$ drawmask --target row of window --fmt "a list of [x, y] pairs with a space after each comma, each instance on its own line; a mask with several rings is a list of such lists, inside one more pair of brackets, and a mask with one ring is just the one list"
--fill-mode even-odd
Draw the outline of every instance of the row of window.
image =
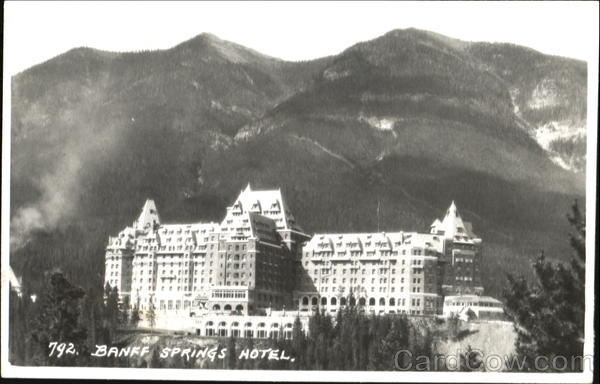
[[457, 276], [456, 275], [455, 280], [460, 281], [472, 281], [473, 279], [473, 277], [471, 276]]
[[[328, 293], [331, 288], [331, 293], [335, 293], [337, 291], [337, 287], [333, 286], [334, 287], [329, 287], [325, 286], [327, 287], [321, 287], [320, 291], [324, 293]], [[385, 286], [380, 286], [382, 287], [378, 287], [378, 292], [381, 293], [386, 293], [389, 287]], [[412, 287], [412, 292], [415, 293], [420, 293], [421, 291], [421, 287]], [[391, 286], [389, 289], [391, 293], [395, 293], [396, 291], [396, 287]], [[399, 293], [403, 293], [404, 291], [404, 287], [399, 287], [398, 291]], [[370, 291], [371, 293], [375, 292], [376, 288], [376, 287], [371, 286], [373, 287], [370, 287]], [[430, 292], [433, 292], [434, 290], [431, 286], [430, 288]], [[343, 291], [344, 287], [340, 287], [343, 288], [339, 291]], [[354, 288], [360, 288], [358, 287], [351, 287], [351, 289]]]
[[465, 306], [486, 307], [490, 307], [501, 308], [503, 307], [502, 303], [480, 302], [475, 302], [455, 301], [449, 301], [445, 303], [446, 305], [459, 306]]
[[[353, 257], [363, 255], [370, 256], [375, 256], [378, 250], [362, 250], [340, 251], [336, 253], [332, 250], [323, 250], [330, 247], [326, 244], [319, 244], [318, 246], [320, 250], [306, 251], [304, 256], [309, 257], [312, 255], [324, 257], [325, 256], [334, 256], [334, 252], [337, 257], [344, 257], [348, 254]], [[380, 250], [378, 251], [380, 256], [398, 256], [400, 255], [405, 256], [409, 255], [416, 256], [435, 256], [439, 253], [435, 250], [412, 248], [408, 253], [406, 249], [400, 251]]]
[[[322, 277], [320, 281], [323, 284], [329, 284], [329, 277]], [[421, 284], [421, 277], [418, 278], [413, 278], [412, 281], [413, 284]], [[385, 284], [388, 282], [388, 278], [379, 278], [379, 284]], [[357, 283], [359, 279], [355, 278], [350, 278], [348, 281], [351, 283]], [[396, 284], [396, 279], [391, 277], [390, 281], [392, 284]], [[331, 284], [336, 284], [337, 280], [336, 278], [332, 278]], [[371, 278], [371, 284], [376, 284], [376, 278]], [[314, 276], [313, 281], [314, 283], [318, 283], [318, 278]], [[345, 284], [346, 282], [346, 278], [342, 278], [340, 283]], [[403, 284], [405, 283], [405, 278], [400, 278], [400, 283]], [[366, 279], [362, 278], [360, 283], [366, 283]]]
[[[354, 297], [349, 300], [342, 296], [339, 301], [339, 305], [344, 306], [348, 304], [353, 305], [365, 306], [368, 302], [368, 306], [406, 306], [406, 298], [389, 298], [386, 302], [386, 298], [380, 298], [378, 301], [374, 298], [367, 299], [362, 297], [357, 300]], [[325, 297], [321, 297], [321, 301], [316, 297], [312, 297], [309, 302], [309, 298], [305, 296], [302, 298], [301, 305], [306, 306], [310, 305], [314, 306], [321, 305], [325, 306], [329, 305], [336, 306], [338, 305], [338, 297], [331, 297], [329, 300]], [[421, 306], [421, 298], [411, 298], [411, 306]]]

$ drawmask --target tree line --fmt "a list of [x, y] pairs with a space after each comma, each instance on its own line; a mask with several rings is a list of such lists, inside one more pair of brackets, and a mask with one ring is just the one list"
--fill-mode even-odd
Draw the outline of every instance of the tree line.
[[[396, 354], [402, 350], [410, 351], [411, 355], [435, 360], [435, 340], [440, 337], [441, 323], [445, 323], [445, 337], [457, 338], [466, 330], [460, 330], [456, 319], [420, 323], [404, 315], [394, 314], [372, 316], [362, 313], [357, 306], [349, 306], [338, 312], [335, 319], [327, 313], [315, 313], [309, 318], [307, 334], [297, 317], [294, 323], [291, 340], [280, 338], [264, 340], [227, 338], [217, 339], [218, 344], [228, 349], [228, 357], [221, 361], [186, 361], [179, 359], [162, 360], [158, 358], [159, 346], [170, 337], [162, 337], [153, 347], [149, 361], [140, 364], [124, 358], [90, 358], [95, 345], [125, 345], [131, 341], [130, 336], [140, 320], [139, 303], [119, 302], [118, 290], [107, 285], [102, 289], [84, 289], [70, 282], [61, 271], [54, 270], [46, 273], [37, 297], [29, 294], [26, 289], [21, 296], [11, 290], [9, 306], [9, 361], [16, 365], [105, 366], [142, 367], [258, 369], [324, 370], [397, 370], [407, 362], [398, 360]], [[533, 285], [525, 279], [509, 275], [507, 287], [504, 294], [506, 314], [513, 320], [517, 336], [515, 348], [516, 357], [523, 359], [526, 365], [513, 368], [528, 371], [535, 371], [534, 360], [539, 356], [550, 358], [561, 356], [576, 362], [557, 371], [580, 371], [585, 363], [581, 360], [584, 343], [585, 283], [585, 219], [576, 202], [568, 218], [574, 230], [570, 238], [571, 245], [574, 251], [570, 265], [548, 263], [542, 254], [534, 263], [536, 281]], [[237, 360], [236, 351], [254, 346], [288, 351], [295, 360]], [[460, 358], [460, 370], [485, 370], [476, 354], [469, 348]], [[152, 328], [156, 314], [151, 307], [144, 315]], [[52, 341], [67, 343], [64, 348], [53, 346]]]

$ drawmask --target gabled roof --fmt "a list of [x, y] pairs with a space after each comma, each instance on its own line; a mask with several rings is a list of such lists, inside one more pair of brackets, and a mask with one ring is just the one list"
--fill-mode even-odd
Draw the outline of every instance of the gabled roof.
[[447, 238], [457, 241], [470, 241], [476, 239], [476, 237], [473, 233], [471, 223], [463, 221], [461, 216], [454, 201], [451, 204], [442, 220], [436, 219], [431, 226], [431, 233], [442, 235]]
[[314, 235], [304, 246], [304, 250], [312, 251], [316, 250], [337, 252], [354, 251], [368, 252], [371, 251], [392, 251], [397, 250], [403, 246], [410, 246], [411, 248], [434, 249], [441, 251], [443, 244], [440, 240], [438, 235], [434, 234], [425, 234], [413, 232], [378, 232], [374, 233], [319, 233]]
[[248, 212], [259, 214], [274, 220], [277, 230], [294, 230], [300, 232], [304, 232], [296, 222], [291, 212], [285, 203], [280, 189], [274, 190], [253, 190], [249, 183], [244, 190], [242, 190], [237, 198], [231, 206], [227, 208], [227, 214], [223, 222], [224, 223], [234, 215], [239, 215]]

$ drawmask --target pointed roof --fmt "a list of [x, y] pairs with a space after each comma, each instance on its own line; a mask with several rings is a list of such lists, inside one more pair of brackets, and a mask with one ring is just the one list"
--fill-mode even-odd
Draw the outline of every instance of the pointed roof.
[[134, 228], [138, 231], [146, 231], [152, 229], [155, 224], [160, 224], [160, 220], [154, 200], [150, 199], [147, 199], [138, 218], [134, 223]]
[[441, 221], [437, 219], [431, 224], [431, 232], [434, 233], [442, 234], [447, 238], [453, 239], [460, 238], [468, 238], [470, 239], [474, 237], [471, 231], [471, 226], [469, 222], [464, 222], [460, 214], [454, 201], [453, 200], [449, 208], [448, 208], [444, 217]]
[[240, 215], [246, 212], [250, 212], [257, 213], [266, 217], [273, 219], [278, 230], [294, 230], [300, 232], [304, 232], [296, 222], [293, 216], [284, 200], [280, 189], [274, 190], [253, 190], [249, 182], [246, 187], [242, 190], [233, 204], [227, 208], [227, 214], [223, 222], [224, 223], [231, 219], [229, 215]]

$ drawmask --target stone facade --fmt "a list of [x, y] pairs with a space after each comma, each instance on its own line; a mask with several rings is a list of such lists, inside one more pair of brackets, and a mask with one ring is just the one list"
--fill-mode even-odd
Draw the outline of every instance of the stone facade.
[[481, 258], [481, 240], [473, 232], [470, 223], [463, 221], [453, 201], [442, 220], [434, 220], [429, 233], [408, 232], [339, 234], [316, 234], [310, 238], [296, 223], [279, 190], [255, 191], [248, 185], [228, 209], [222, 223], [162, 224], [153, 200], [146, 202], [138, 219], [116, 237], [111, 237], [107, 246], [105, 282], [119, 289], [121, 296], [144, 311], [152, 307], [160, 314], [177, 314], [194, 317], [212, 314], [230, 314], [259, 315], [271, 310], [325, 311], [334, 313], [346, 305], [357, 305], [366, 313], [403, 313], [413, 315], [435, 315], [443, 313], [443, 296], [483, 293], [480, 274]]
[[463, 221], [453, 201], [443, 220], [435, 220], [429, 233], [408, 232], [341, 234], [315, 234], [303, 249], [302, 260], [303, 278], [295, 294], [296, 303], [301, 311], [324, 310], [335, 313], [339, 308], [349, 304], [356, 304], [367, 313], [401, 313], [413, 315], [437, 315], [443, 312], [443, 297], [448, 294], [483, 293], [480, 275], [481, 253], [481, 241], [472, 231], [471, 224]]
[[118, 288], [122, 298], [127, 297], [132, 305], [138, 303], [141, 310], [147, 310], [152, 306], [159, 311], [181, 311], [189, 313], [200, 313], [208, 311], [232, 311], [246, 314], [258, 312], [267, 308], [283, 309], [292, 307], [292, 291], [296, 283], [290, 278], [295, 267], [302, 243], [309, 238], [295, 222], [279, 191], [253, 191], [249, 185], [229, 208], [222, 223], [161, 224], [154, 202], [150, 199], [146, 203], [139, 218], [116, 237], [110, 237], [106, 252], [106, 264], [105, 283]]

